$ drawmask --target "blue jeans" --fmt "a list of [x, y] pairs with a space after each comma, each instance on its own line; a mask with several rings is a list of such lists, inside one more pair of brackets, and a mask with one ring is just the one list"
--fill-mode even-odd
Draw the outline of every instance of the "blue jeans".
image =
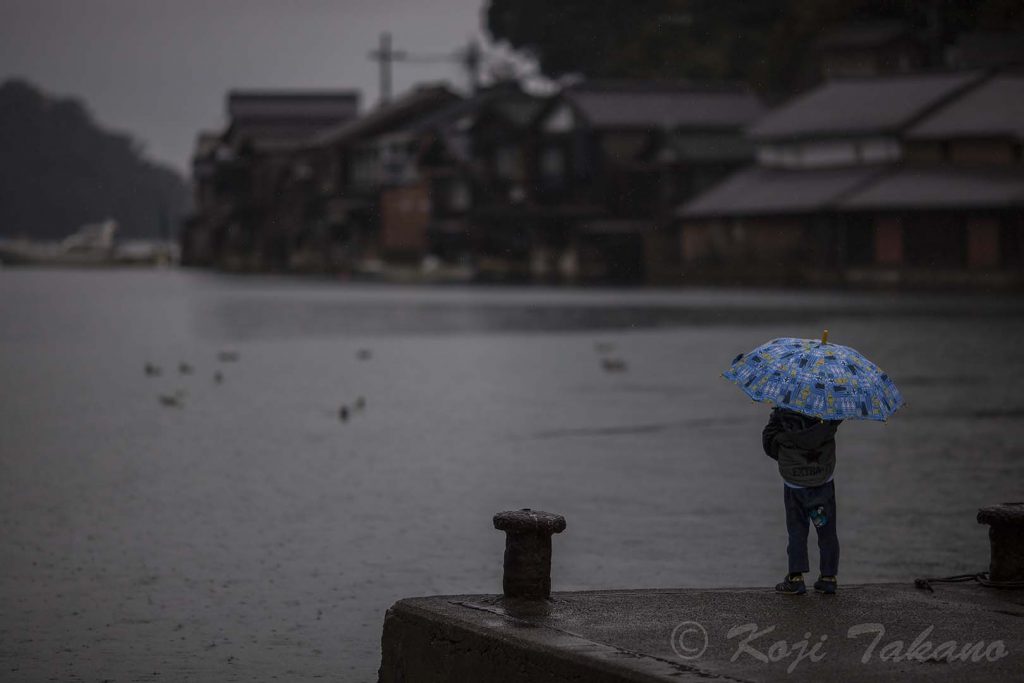
[[820, 559], [820, 572], [822, 576], [837, 576], [840, 551], [836, 523], [836, 507], [834, 481], [816, 487], [800, 488], [784, 487], [784, 498], [788, 536], [787, 550], [790, 573], [803, 573], [809, 571], [807, 543], [811, 510], [819, 506], [823, 507], [827, 520], [826, 524], [816, 528]]

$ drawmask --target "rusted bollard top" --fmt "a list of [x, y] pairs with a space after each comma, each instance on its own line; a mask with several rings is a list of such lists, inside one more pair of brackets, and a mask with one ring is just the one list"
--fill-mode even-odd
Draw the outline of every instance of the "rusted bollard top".
[[549, 534], [560, 533], [566, 528], [566, 522], [564, 516], [525, 508], [514, 511], [507, 511], [496, 513], [493, 519], [494, 527], [498, 530], [514, 533], [527, 533], [536, 532]]
[[545, 600], [551, 595], [551, 575], [552, 535], [566, 529], [566, 519], [560, 515], [525, 508], [520, 510], [499, 512], [493, 516], [494, 527], [506, 534], [502, 585], [505, 598], [533, 600]]
[[979, 509], [977, 516], [978, 523], [989, 525], [990, 553], [989, 576], [991, 584], [1024, 584], [1024, 503], [1017, 502], [990, 506]]
[[1012, 525], [1024, 525], [1024, 502], [1015, 502], [1013, 503], [1006, 503], [980, 508], [977, 514], [977, 522], [981, 524], [986, 524], [991, 526]]

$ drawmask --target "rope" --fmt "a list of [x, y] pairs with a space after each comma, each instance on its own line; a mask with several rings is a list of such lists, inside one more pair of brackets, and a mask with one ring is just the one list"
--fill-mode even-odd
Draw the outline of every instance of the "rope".
[[916, 588], [928, 590], [930, 592], [934, 592], [931, 583], [958, 583], [974, 581], [983, 586], [1004, 589], [1024, 589], [1024, 581], [1000, 581], [990, 580], [988, 572], [981, 572], [973, 574], [964, 574], [938, 578], [919, 578], [914, 580], [914, 584]]

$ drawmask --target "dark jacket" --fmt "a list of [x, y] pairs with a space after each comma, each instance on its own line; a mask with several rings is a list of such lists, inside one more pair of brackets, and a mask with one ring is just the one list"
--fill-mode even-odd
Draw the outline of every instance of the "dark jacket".
[[826, 483], [832, 475], [836, 466], [835, 434], [840, 421], [824, 421], [782, 408], [774, 408], [762, 434], [762, 442], [765, 453], [777, 461], [780, 474], [785, 481], [798, 486], [813, 487]]

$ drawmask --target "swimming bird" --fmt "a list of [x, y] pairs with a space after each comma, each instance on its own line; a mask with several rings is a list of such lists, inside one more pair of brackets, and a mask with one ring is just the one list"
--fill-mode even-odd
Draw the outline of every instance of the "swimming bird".
[[220, 385], [224, 380], [224, 376], [222, 372], [216, 371], [213, 376], [214, 382]]
[[342, 405], [339, 410], [339, 419], [344, 422], [348, 420], [349, 416], [349, 411], [348, 406]]
[[362, 410], [365, 408], [366, 404], [365, 398], [362, 396], [358, 396], [354, 404], [354, 408], [357, 410]]
[[372, 356], [372, 351], [369, 349], [363, 348], [358, 350], [356, 355], [359, 360], [369, 360]]
[[602, 358], [602, 367], [607, 372], [622, 372], [627, 370], [627, 365], [626, 361], [620, 358]]
[[161, 368], [158, 366], [150, 362], [146, 362], [144, 366], [144, 371], [145, 375], [150, 377], [157, 376], [161, 376]]
[[222, 362], [235, 362], [239, 360], [240, 355], [238, 351], [230, 350], [220, 350], [217, 355], [218, 360]]
[[180, 362], [178, 367], [179, 373], [185, 375], [192, 374], [193, 370], [192, 366], [184, 362]]
[[180, 408], [183, 404], [184, 392], [179, 390], [172, 394], [163, 394], [159, 396], [160, 403], [166, 407]]

